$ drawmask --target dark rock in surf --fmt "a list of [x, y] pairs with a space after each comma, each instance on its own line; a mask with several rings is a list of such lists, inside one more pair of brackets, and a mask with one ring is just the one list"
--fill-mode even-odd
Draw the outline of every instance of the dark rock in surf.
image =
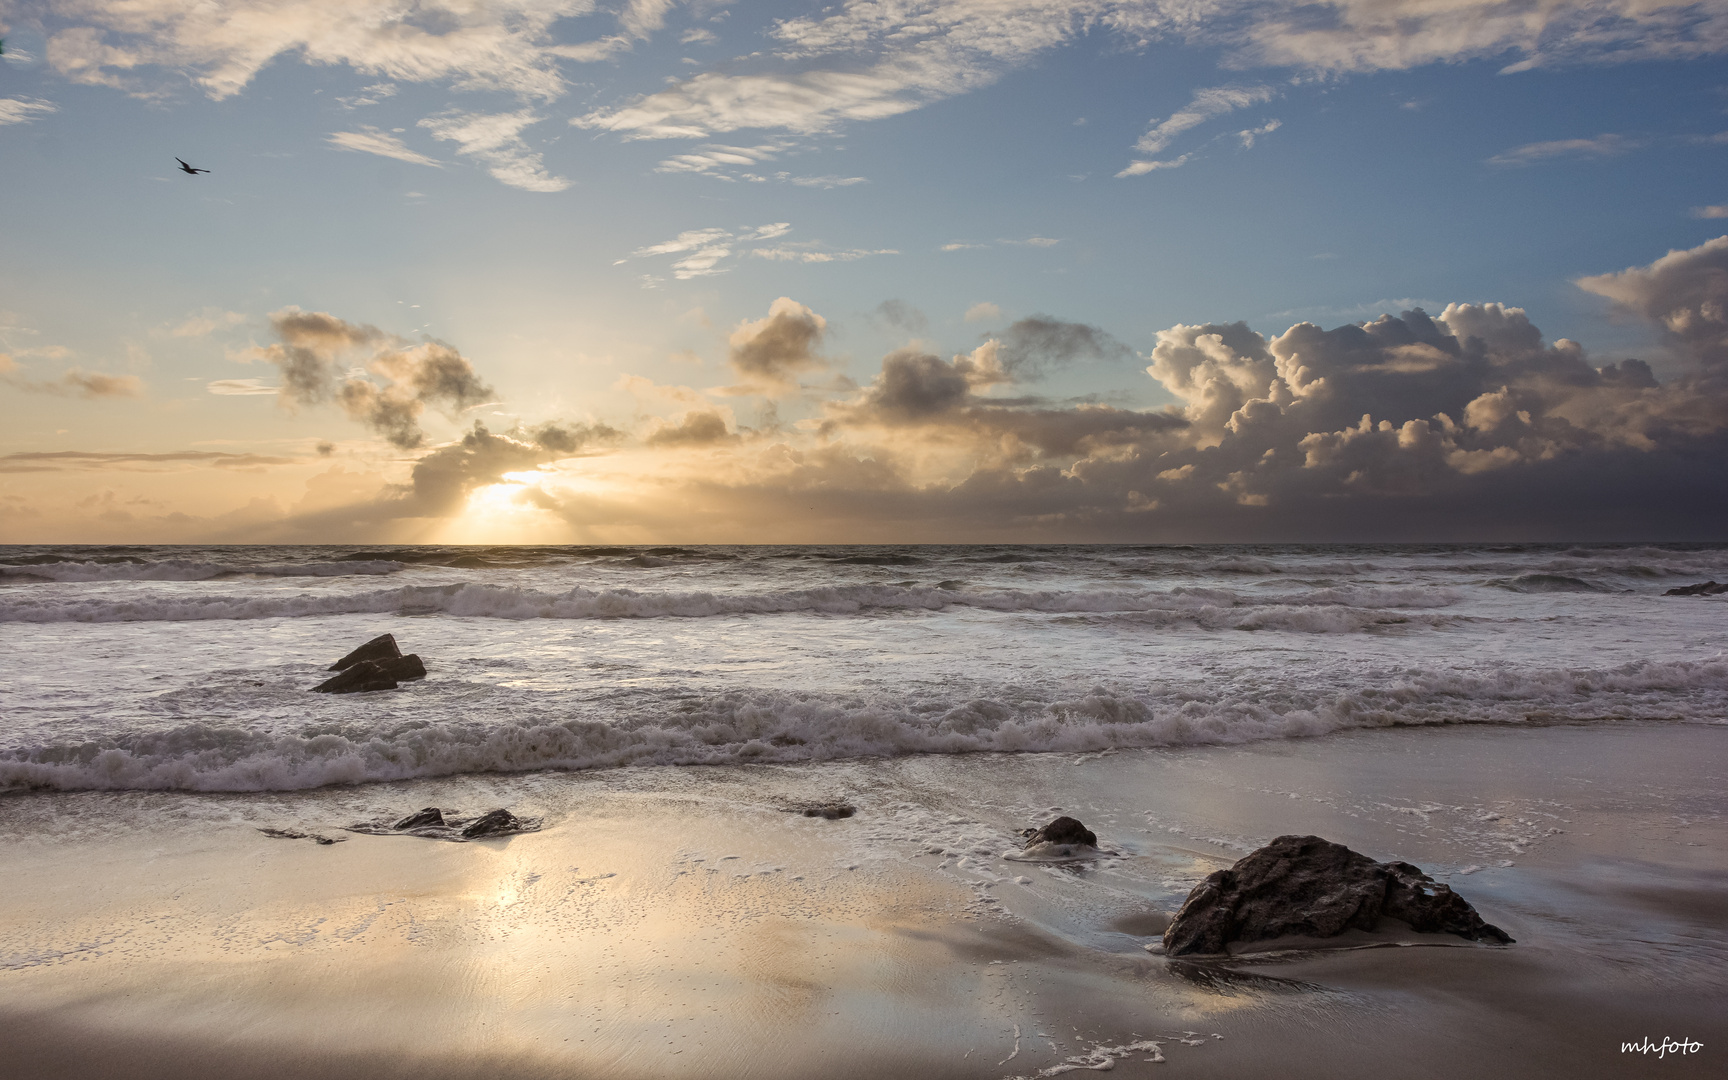
[[257, 830], [270, 838], [285, 839], [309, 839], [322, 846], [326, 846], [347, 841], [345, 837], [337, 837], [333, 838], [313, 833], [309, 833], [294, 829], [260, 828]]
[[1021, 835], [1026, 838], [1022, 847], [1029, 848], [1038, 844], [1097, 846], [1097, 836], [1078, 820], [1067, 816], [1059, 816], [1039, 829], [1023, 831]]
[[1719, 584], [1712, 580], [1708, 582], [1678, 587], [1665, 591], [1664, 596], [1707, 596], [1728, 593], [1728, 584]]
[[411, 681], [425, 678], [427, 673], [424, 665], [418, 654], [410, 654], [393, 659], [374, 661], [381, 670], [398, 681]]
[[1247, 943], [1291, 936], [1329, 938], [1352, 929], [1374, 931], [1382, 918], [1396, 919], [1419, 932], [1453, 934], [1470, 940], [1509, 945], [1514, 939], [1482, 919], [1464, 899], [1411, 864], [1401, 862], [1379, 863], [1344, 846], [1313, 836], [1285, 835], [1242, 859], [1229, 869], [1213, 873], [1194, 889], [1162, 938], [1168, 955], [1223, 954], [1231, 942]]
[[476, 839], [501, 834], [523, 831], [523, 824], [506, 809], [498, 808], [467, 824], [461, 831], [461, 836], [466, 839]]
[[398, 830], [408, 830], [429, 827], [443, 827], [445, 822], [442, 812], [438, 807], [427, 807], [396, 822], [391, 828]]
[[326, 670], [343, 671], [362, 661], [379, 661], [399, 659], [403, 656], [393, 635], [386, 633], [368, 641], [345, 656]]
[[820, 818], [831, 820], [850, 818], [856, 813], [856, 807], [846, 803], [838, 802], [810, 804], [793, 807], [792, 811], [800, 813], [805, 817]]
[[337, 675], [313, 688], [314, 692], [327, 693], [355, 693], [397, 689], [398, 680], [377, 663], [363, 660], [345, 669]]

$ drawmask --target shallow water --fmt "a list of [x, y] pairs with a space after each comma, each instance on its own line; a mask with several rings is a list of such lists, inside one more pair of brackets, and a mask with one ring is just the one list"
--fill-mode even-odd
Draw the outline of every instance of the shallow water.
[[[1626, 545], [1083, 547], [342, 548], [13, 547], [0, 550], [0, 645], [12, 659], [0, 684], [0, 789], [262, 791], [473, 773], [1010, 751], [1095, 752], [1115, 748], [1241, 743], [1388, 726], [1641, 721], [1720, 723], [1728, 716], [1728, 597], [1662, 597], [1667, 587], [1728, 576], [1728, 545]], [[385, 630], [426, 660], [430, 677], [390, 693], [326, 697], [308, 692], [335, 658]]]

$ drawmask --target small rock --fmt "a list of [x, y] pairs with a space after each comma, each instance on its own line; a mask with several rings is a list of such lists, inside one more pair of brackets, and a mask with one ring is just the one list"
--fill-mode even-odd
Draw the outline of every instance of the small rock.
[[803, 805], [794, 809], [806, 817], [816, 817], [832, 820], [850, 818], [856, 813], [856, 808], [850, 804], [836, 802], [828, 803]]
[[346, 841], [346, 837], [333, 838], [313, 833], [309, 833], [294, 829], [258, 828], [260, 832], [272, 838], [287, 839], [309, 839], [320, 845], [330, 845]]
[[1039, 829], [1023, 831], [1021, 835], [1026, 838], [1023, 847], [1028, 848], [1041, 843], [1060, 845], [1076, 845], [1097, 846], [1097, 836], [1078, 820], [1067, 816], [1059, 816]]
[[505, 809], [498, 808], [475, 820], [462, 829], [461, 835], [466, 839], [474, 839], [503, 833], [519, 831], [522, 825], [515, 816]]
[[443, 827], [445, 823], [441, 810], [437, 807], [427, 807], [396, 822], [391, 828], [398, 830], [406, 830], [427, 827]]
[[403, 656], [392, 633], [386, 633], [371, 640], [352, 651], [326, 670], [343, 671], [362, 661], [394, 660]]
[[394, 690], [398, 687], [397, 679], [377, 663], [366, 659], [347, 667], [337, 675], [313, 688], [314, 692], [327, 693], [349, 693]]
[[1226, 869], [1212, 873], [1195, 888], [1162, 937], [1169, 955], [1224, 954], [1231, 942], [1247, 943], [1289, 936], [1328, 938], [1352, 929], [1374, 931], [1382, 917], [1401, 920], [1418, 932], [1446, 932], [1472, 940], [1508, 944], [1514, 940], [1502, 930], [1484, 922], [1472, 907], [1446, 885], [1433, 881], [1418, 868], [1404, 862], [1379, 863], [1344, 846], [1313, 836], [1283, 835]]
[[1719, 584], [1712, 580], [1704, 583], [1678, 587], [1667, 590], [1663, 595], [1667, 596], [1707, 596], [1728, 593], [1728, 584]]

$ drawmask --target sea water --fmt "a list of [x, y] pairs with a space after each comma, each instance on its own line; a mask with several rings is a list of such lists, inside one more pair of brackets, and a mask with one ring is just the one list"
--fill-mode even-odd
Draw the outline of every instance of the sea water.
[[[703, 547], [9, 547], [0, 550], [0, 791], [127, 789], [277, 791], [470, 774], [1011, 752], [1080, 752], [1305, 738], [1362, 728], [1657, 722], [1720, 724], [1728, 714], [1728, 597], [1664, 597], [1672, 586], [1728, 578], [1728, 544], [1510, 545]], [[312, 694], [332, 661], [384, 631], [424, 659], [429, 676], [388, 693]]]

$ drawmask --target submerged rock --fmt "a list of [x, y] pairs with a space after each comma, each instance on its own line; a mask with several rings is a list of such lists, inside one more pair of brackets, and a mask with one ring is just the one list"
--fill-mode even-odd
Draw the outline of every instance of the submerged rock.
[[1023, 847], [1030, 848], [1039, 844], [1097, 846], [1097, 836], [1078, 820], [1067, 816], [1059, 816], [1037, 830], [1024, 830], [1021, 835], [1026, 838]]
[[442, 812], [439, 807], [427, 807], [396, 822], [391, 828], [398, 830], [405, 830], [428, 827], [443, 827], [445, 822]]
[[368, 660], [363, 660], [348, 667], [335, 676], [313, 688], [314, 692], [327, 693], [355, 693], [397, 689], [398, 684], [397, 678], [379, 664]]
[[1290, 936], [1328, 938], [1352, 929], [1372, 932], [1383, 917], [1400, 920], [1419, 932], [1447, 932], [1470, 940], [1509, 944], [1514, 940], [1502, 930], [1484, 922], [1465, 900], [1409, 863], [1379, 863], [1344, 846], [1313, 836], [1285, 835], [1223, 870], [1213, 873], [1194, 889], [1162, 938], [1169, 955], [1223, 954], [1231, 942], [1252, 942]]
[[258, 831], [271, 838], [286, 839], [309, 839], [320, 845], [330, 845], [346, 841], [347, 837], [337, 837], [333, 838], [314, 833], [309, 833], [295, 829], [259, 828]]
[[343, 671], [363, 661], [375, 661], [394, 660], [403, 656], [393, 635], [386, 633], [368, 641], [345, 656], [327, 669], [331, 671]]
[[461, 831], [461, 836], [467, 840], [523, 831], [522, 823], [509, 811], [502, 808], [493, 810], [469, 823]]
[[856, 807], [842, 802], [825, 803], [800, 805], [791, 809], [807, 817], [816, 817], [832, 820], [851, 818], [856, 812]]
[[1728, 584], [1719, 584], [1712, 580], [1708, 582], [1678, 587], [1665, 591], [1664, 596], [1707, 596], [1728, 593]]

